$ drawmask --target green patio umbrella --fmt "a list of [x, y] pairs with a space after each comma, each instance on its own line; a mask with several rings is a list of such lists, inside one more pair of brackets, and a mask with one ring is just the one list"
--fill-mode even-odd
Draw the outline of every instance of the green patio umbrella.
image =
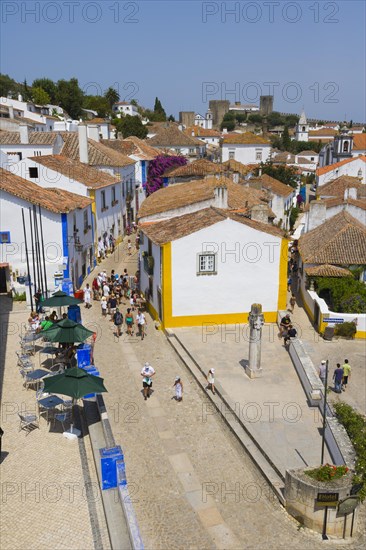
[[88, 330], [86, 327], [69, 319], [64, 319], [57, 323], [56, 323], [51, 327], [43, 331], [42, 330], [42, 334], [49, 342], [67, 343], [84, 342], [85, 340], [93, 335], [93, 331]]
[[42, 302], [42, 306], [49, 307], [61, 307], [83, 303], [83, 300], [70, 296], [64, 292], [58, 291], [51, 296], [51, 297], [47, 299]]
[[[98, 393], [107, 392], [107, 389], [103, 386], [104, 379], [103, 378], [88, 374], [85, 370], [75, 367], [76, 368], [67, 369], [64, 373], [52, 376], [44, 379], [44, 392], [62, 394], [73, 398], [73, 410], [78, 399], [90, 393]], [[70, 430], [71, 434], [80, 435], [79, 430], [74, 430], [73, 425], [74, 414], [72, 409], [72, 422]]]

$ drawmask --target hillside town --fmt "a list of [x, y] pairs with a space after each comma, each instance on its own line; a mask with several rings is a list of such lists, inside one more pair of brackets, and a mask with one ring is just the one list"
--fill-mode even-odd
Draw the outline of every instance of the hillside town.
[[[366, 252], [366, 121], [314, 119], [306, 105], [298, 112], [278, 112], [274, 95], [262, 95], [257, 103], [209, 99], [206, 112], [184, 111], [168, 116], [158, 96], [152, 109], [124, 99], [111, 86], [103, 96], [84, 98], [83, 107], [59, 101], [49, 79], [40, 79], [25, 87], [6, 76], [0, 83], [0, 297], [4, 346], [1, 354], [3, 514], [7, 521], [34, 521], [34, 533], [5, 534], [1, 548], [134, 548], [321, 548], [325, 539], [335, 549], [345, 538], [350, 549], [363, 547], [365, 540], [365, 428]], [[62, 515], [59, 527], [44, 542], [40, 520]], [[80, 385], [90, 383], [77, 393], [67, 387], [73, 370]], [[24, 488], [40, 491], [41, 499], [23, 495]], [[73, 483], [73, 499], [66, 498], [64, 484]], [[51, 499], [47, 484], [61, 496]]]

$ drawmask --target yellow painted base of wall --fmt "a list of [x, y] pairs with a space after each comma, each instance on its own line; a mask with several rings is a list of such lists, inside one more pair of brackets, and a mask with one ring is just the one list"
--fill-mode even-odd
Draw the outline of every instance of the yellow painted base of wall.
[[[163, 323], [164, 328], [172, 328], [195, 327], [210, 324], [225, 324], [229, 325], [240, 324], [247, 324], [248, 320], [249, 312], [242, 312], [244, 313], [222, 314], [214, 314], [191, 316], [171, 317]], [[263, 312], [265, 323], [276, 323], [277, 319], [277, 312]]]
[[366, 339], [366, 332], [364, 331], [357, 331], [355, 335], [355, 339]]

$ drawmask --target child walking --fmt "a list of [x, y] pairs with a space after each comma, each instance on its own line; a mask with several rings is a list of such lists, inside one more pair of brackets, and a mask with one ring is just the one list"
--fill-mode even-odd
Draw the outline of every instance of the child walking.
[[107, 309], [108, 305], [107, 303], [107, 299], [104, 295], [101, 300], [101, 304], [102, 316], [105, 317], [107, 316]]
[[176, 401], [182, 401], [183, 399], [183, 383], [180, 378], [181, 377], [176, 377], [173, 387], [175, 387], [175, 393]]

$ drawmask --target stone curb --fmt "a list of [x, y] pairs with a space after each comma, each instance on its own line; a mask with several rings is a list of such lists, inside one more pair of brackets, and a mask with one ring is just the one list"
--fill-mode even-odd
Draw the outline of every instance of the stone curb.
[[[140, 533], [136, 516], [130, 499], [127, 482], [124, 486], [118, 482], [118, 487], [113, 489], [101, 490], [103, 504], [109, 536], [111, 544], [112, 550], [143, 550], [144, 547]], [[115, 442], [108, 416], [107, 410], [102, 395], [96, 395], [96, 402], [84, 401], [85, 412], [96, 469], [100, 485], [102, 480], [100, 464], [100, 449], [115, 447]]]
[[[282, 505], [286, 505], [283, 492], [285, 483], [284, 477], [274, 465], [266, 453], [261, 448], [252, 435], [247, 429], [236, 413], [235, 408], [219, 383], [215, 383], [216, 396], [206, 391], [206, 374], [182, 343], [172, 329], [165, 329], [165, 333], [170, 344], [176, 353], [191, 373], [199, 385], [232, 432], [236, 437], [254, 463], [259, 469], [265, 479]], [[204, 375], [204, 381], [201, 380]], [[206, 414], [210, 414], [208, 410]], [[230, 416], [228, 419], [228, 412]]]

